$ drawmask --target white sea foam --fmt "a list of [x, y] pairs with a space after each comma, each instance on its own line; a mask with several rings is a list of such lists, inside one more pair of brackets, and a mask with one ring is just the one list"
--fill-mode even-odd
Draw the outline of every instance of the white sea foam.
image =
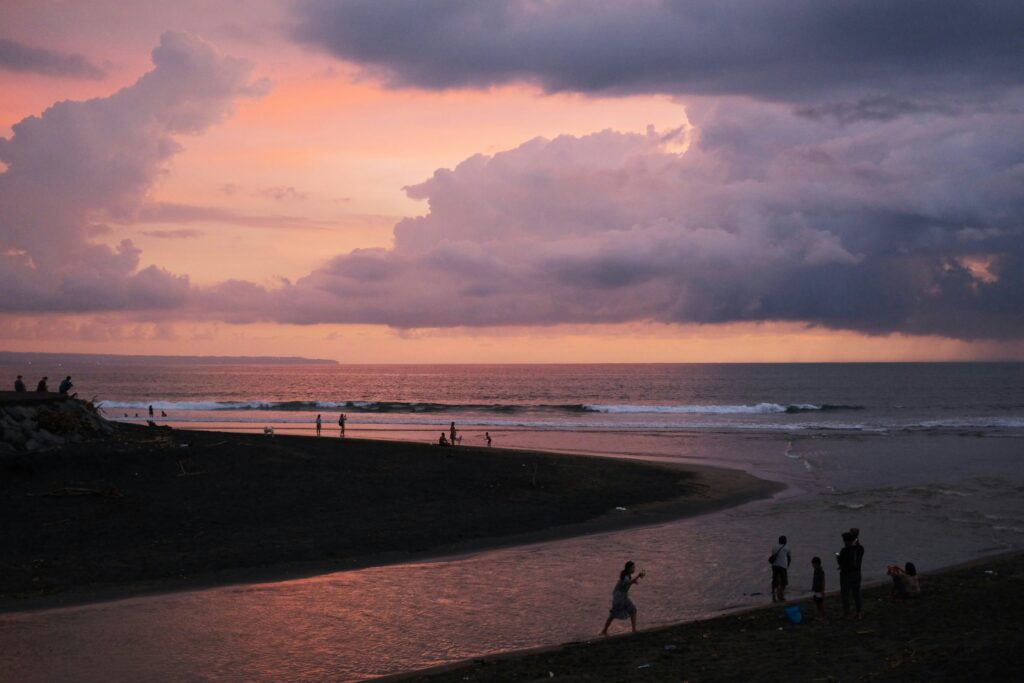
[[625, 404], [612, 405], [602, 404], [584, 404], [584, 408], [591, 411], [602, 413], [703, 414], [770, 414], [800, 411], [809, 411], [820, 410], [821, 406], [810, 404], [782, 405], [777, 403], [761, 402], [755, 405], [696, 405], [692, 404], [676, 405], [647, 405]]

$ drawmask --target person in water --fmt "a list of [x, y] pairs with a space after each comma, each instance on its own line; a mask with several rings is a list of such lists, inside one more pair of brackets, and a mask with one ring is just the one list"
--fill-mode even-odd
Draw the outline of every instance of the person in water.
[[636, 633], [637, 608], [628, 595], [629, 589], [645, 576], [645, 572], [641, 571], [637, 577], [633, 577], [635, 566], [634, 562], [627, 561], [613, 590], [612, 599], [612, 605], [609, 611], [609, 615], [601, 632], [601, 636], [607, 636], [608, 629], [613, 620], [630, 618], [632, 631]]
[[23, 376], [18, 374], [16, 380], [14, 384], [14, 390], [17, 392], [26, 392], [26, 386], [23, 380]]

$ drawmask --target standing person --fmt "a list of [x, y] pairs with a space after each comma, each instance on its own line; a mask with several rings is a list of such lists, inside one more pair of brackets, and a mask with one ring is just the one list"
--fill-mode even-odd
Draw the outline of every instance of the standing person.
[[845, 545], [837, 555], [840, 578], [840, 587], [844, 618], [849, 616], [851, 600], [856, 608], [856, 618], [860, 620], [862, 608], [861, 587], [861, 566], [865, 548], [859, 543], [858, 535], [851, 531], [841, 534]]
[[601, 636], [608, 636], [607, 631], [613, 620], [629, 618], [631, 622], [632, 632], [636, 633], [637, 608], [628, 596], [628, 592], [632, 585], [636, 584], [646, 574], [642, 570], [637, 577], [633, 579], [633, 572], [636, 565], [631, 561], [627, 561], [613, 590], [612, 599], [612, 606], [609, 611], [609, 615], [601, 632]]
[[59, 393], [66, 396], [73, 386], [70, 374], [60, 383], [59, 388]]
[[321, 436], [322, 421], [321, 416], [319, 413], [316, 418], [316, 436]]
[[154, 416], [154, 409], [152, 405], [149, 405], [148, 412], [150, 417]]
[[814, 556], [811, 562], [813, 570], [812, 587], [812, 592], [813, 600], [816, 610], [816, 616], [818, 620], [825, 620], [824, 602], [825, 584], [825, 573], [822, 566], [820, 557]]
[[340, 434], [342, 438], [345, 434], [345, 428], [346, 416], [343, 412], [339, 416], [338, 422]]
[[48, 377], [44, 376], [37, 384], [36, 393], [45, 393], [49, 392], [47, 384]]
[[23, 380], [22, 375], [18, 375], [14, 384], [14, 390], [17, 392], [26, 392], [26, 386]]
[[492, 439], [488, 432], [485, 432], [485, 439], [488, 447], [490, 447], [492, 443]]
[[456, 442], [456, 437], [457, 433], [454, 421], [452, 421], [450, 427], [450, 443], [454, 446]]
[[772, 602], [785, 602], [785, 592], [788, 585], [788, 568], [793, 560], [787, 544], [787, 537], [783, 535], [778, 537], [778, 544], [773, 547], [769, 560], [772, 572], [771, 586], [772, 594]]

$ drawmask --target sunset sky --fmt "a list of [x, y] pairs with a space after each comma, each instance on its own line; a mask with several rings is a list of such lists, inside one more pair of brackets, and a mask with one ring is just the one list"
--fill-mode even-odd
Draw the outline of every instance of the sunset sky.
[[99, 353], [301, 355], [355, 362], [617, 362], [1024, 359], [1024, 2], [1011, 1], [630, 0], [608, 3], [567, 0], [261, 0], [149, 2], [145, 0], [0, 1], [0, 349]]

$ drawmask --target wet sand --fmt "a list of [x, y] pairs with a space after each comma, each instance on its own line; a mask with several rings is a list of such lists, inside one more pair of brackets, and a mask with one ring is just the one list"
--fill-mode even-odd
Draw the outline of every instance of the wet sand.
[[325, 429], [325, 438], [197, 432], [118, 425], [114, 437], [70, 445], [59, 451], [4, 457], [0, 482], [0, 514], [6, 525], [0, 556], [0, 611], [52, 607], [157, 592], [226, 584], [271, 581], [645, 525], [719, 509], [773, 494], [782, 486], [736, 471], [696, 466], [678, 467], [587, 457], [471, 447], [443, 448], [428, 444], [338, 438], [335, 430]]
[[[729, 681], [955, 681], [1016, 681], [1024, 670], [1024, 634], [1020, 616], [1024, 608], [1024, 553], [983, 560], [921, 577], [922, 595], [914, 600], [892, 600], [889, 582], [864, 591], [864, 619], [843, 620], [840, 599], [834, 592], [826, 595], [826, 622], [815, 621], [809, 600], [789, 603], [802, 605], [805, 620], [797, 626], [784, 618], [780, 605], [657, 629], [526, 652], [504, 654], [439, 669], [385, 678], [380, 680], [432, 683], [475, 681], [687, 681], [694, 683]], [[595, 615], [595, 632], [599, 630], [602, 615]], [[618, 622], [618, 631], [629, 628]], [[828, 580], [838, 582], [832, 571]]]

